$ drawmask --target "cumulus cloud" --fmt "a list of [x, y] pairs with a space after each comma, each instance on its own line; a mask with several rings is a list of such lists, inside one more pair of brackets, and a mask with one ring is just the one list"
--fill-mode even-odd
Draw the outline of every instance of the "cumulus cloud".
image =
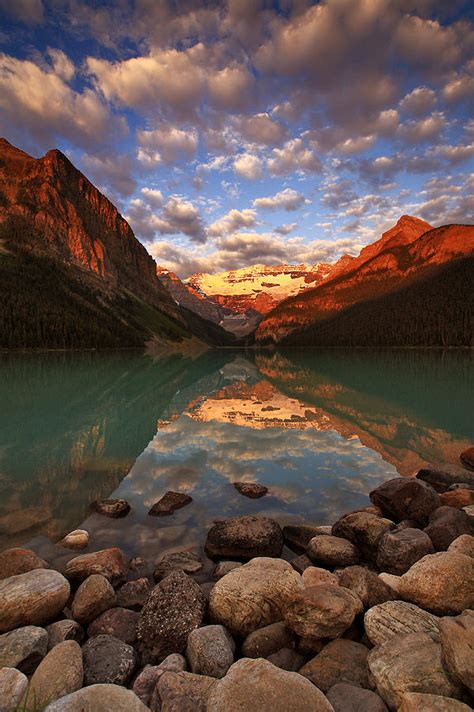
[[436, 112], [425, 118], [415, 121], [411, 121], [401, 125], [398, 131], [399, 136], [408, 143], [415, 144], [436, 139], [447, 125], [447, 121], [443, 112]]
[[273, 149], [271, 156], [267, 161], [267, 167], [271, 175], [284, 175], [293, 171], [302, 172], [318, 172], [322, 170], [322, 163], [313, 150], [307, 148], [301, 138], [295, 138], [287, 142], [281, 149], [277, 148]]
[[252, 180], [256, 180], [262, 176], [262, 160], [257, 156], [249, 153], [245, 153], [238, 156], [234, 161], [233, 165], [235, 173], [240, 176]]
[[145, 200], [150, 206], [155, 207], [160, 207], [163, 205], [164, 199], [162, 192], [158, 189], [145, 187], [141, 189], [142, 196], [143, 195]]
[[193, 156], [196, 152], [198, 145], [198, 134], [194, 129], [184, 130], [171, 126], [166, 126], [152, 130], [143, 130], [137, 132], [137, 139], [141, 150], [145, 156], [151, 157], [157, 163], [161, 159], [167, 164], [171, 164], [175, 162], [180, 158]]
[[173, 196], [168, 199], [160, 213], [154, 213], [150, 206], [150, 194], [144, 194], [149, 204], [138, 198], [131, 201], [126, 217], [138, 235], [146, 241], [152, 240], [157, 234], [166, 235], [185, 235], [194, 243], [204, 243], [207, 239], [206, 229], [198, 208], [190, 202], [178, 196]]
[[297, 227], [297, 223], [289, 223], [281, 225], [275, 228], [275, 232], [280, 235], [287, 235], [294, 231]]
[[44, 8], [42, 0], [0, 0], [0, 12], [4, 12], [13, 18], [22, 22], [28, 25], [33, 25], [42, 24], [44, 17]]
[[257, 208], [261, 208], [269, 210], [273, 210], [282, 209], [288, 211], [292, 211], [296, 210], [306, 202], [308, 202], [303, 195], [294, 189], [286, 188], [273, 196], [258, 198], [253, 201], [253, 206]]
[[246, 141], [262, 145], [272, 145], [281, 143], [287, 135], [287, 128], [280, 123], [272, 119], [268, 113], [262, 113], [252, 116], [241, 116], [236, 118], [234, 123], [237, 130]]
[[208, 229], [209, 236], [218, 236], [231, 234], [242, 228], [249, 228], [254, 226], [256, 222], [256, 211], [249, 209], [245, 209], [241, 211], [236, 209], [232, 209], [224, 216], [210, 225]]
[[423, 116], [435, 106], [437, 100], [436, 98], [436, 94], [430, 87], [422, 86], [414, 89], [403, 98], [400, 103], [400, 109], [405, 112], [417, 116]]
[[129, 196], [136, 190], [136, 181], [133, 175], [133, 162], [129, 155], [115, 156], [107, 156], [93, 155], [85, 153], [80, 159], [86, 173], [92, 178], [94, 182], [105, 188], [109, 187], [121, 196]]

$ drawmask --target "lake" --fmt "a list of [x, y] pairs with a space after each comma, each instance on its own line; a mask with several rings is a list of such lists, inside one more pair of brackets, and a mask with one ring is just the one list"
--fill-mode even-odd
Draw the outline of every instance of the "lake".
[[[58, 566], [76, 554], [54, 544], [65, 534], [78, 526], [91, 532], [89, 551], [119, 545], [129, 555], [153, 559], [182, 548], [200, 550], [213, 519], [251, 513], [266, 514], [281, 522], [332, 523], [342, 513], [367, 504], [369, 491], [394, 475], [412, 475], [425, 463], [437, 461], [458, 462], [459, 453], [474, 442], [474, 358], [471, 351], [322, 352], [318, 351], [248, 353], [229, 351], [203, 353], [195, 358], [174, 355], [158, 359], [136, 352], [14, 353], [0, 355], [0, 549], [27, 545]], [[169, 517], [150, 517], [147, 510], [169, 489], [191, 494], [194, 502]], [[126, 519], [112, 520], [89, 511], [92, 500], [123, 496], [133, 507]], [[241, 496], [231, 484], [236, 481], [257, 482], [269, 487], [269, 495], [255, 501]]]

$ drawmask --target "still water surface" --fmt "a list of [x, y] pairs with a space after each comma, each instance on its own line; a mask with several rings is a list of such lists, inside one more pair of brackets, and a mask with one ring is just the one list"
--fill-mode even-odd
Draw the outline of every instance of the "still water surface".
[[[343, 512], [368, 504], [367, 493], [379, 483], [398, 474], [411, 475], [427, 461], [457, 462], [459, 453], [474, 442], [474, 357], [470, 352], [317, 352], [250, 354], [231, 351], [205, 354], [193, 359], [174, 355], [158, 360], [135, 352], [18, 354], [0, 355], [0, 550], [12, 546], [30, 546], [58, 566], [73, 554], [54, 544], [67, 532], [80, 526], [92, 534], [88, 551], [118, 545], [131, 555], [154, 559], [167, 552], [185, 548], [199, 551], [214, 518], [261, 512], [284, 522], [332, 523]], [[193, 503], [168, 518], [152, 518], [147, 511], [167, 490], [183, 491], [192, 495]], [[112, 496], [127, 498], [133, 509], [125, 519], [111, 520], [89, 511], [91, 501]], [[255, 501], [241, 496], [231, 484], [236, 481], [259, 482], [269, 487], [270, 495]]]

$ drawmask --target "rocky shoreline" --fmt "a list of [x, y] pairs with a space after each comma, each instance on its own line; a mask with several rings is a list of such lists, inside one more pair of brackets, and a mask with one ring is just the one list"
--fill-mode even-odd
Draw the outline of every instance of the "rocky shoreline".
[[[414, 478], [394, 478], [370, 492], [371, 506], [344, 515], [331, 526], [293, 524], [283, 527], [269, 517], [248, 515], [215, 522], [207, 534], [205, 554], [216, 563], [209, 581], [202, 579], [203, 559], [191, 551], [169, 554], [153, 564], [135, 559], [129, 562], [118, 547], [73, 556], [60, 573], [28, 549], [11, 549], [0, 553], [0, 712], [147, 712], [234, 712], [241, 711], [292, 712], [435, 712], [471, 710], [474, 697], [474, 447], [461, 454], [461, 467], [442, 465], [423, 468]], [[189, 497], [170, 494], [155, 506], [154, 516], [165, 516], [191, 501]], [[94, 502], [94, 510], [114, 518], [128, 515], [127, 501]], [[77, 529], [60, 544], [78, 550], [88, 545], [88, 533]], [[266, 488], [237, 483], [249, 497], [265, 496]]]

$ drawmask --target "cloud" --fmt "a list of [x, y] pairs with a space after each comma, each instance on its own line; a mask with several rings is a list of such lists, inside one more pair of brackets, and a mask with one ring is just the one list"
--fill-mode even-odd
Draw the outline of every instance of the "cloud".
[[248, 153], [239, 155], [235, 160], [233, 164], [235, 173], [240, 176], [252, 180], [256, 180], [262, 176], [262, 161], [259, 157]]
[[233, 66], [228, 66], [210, 75], [207, 82], [210, 101], [213, 105], [220, 109], [231, 110], [237, 110], [247, 103], [250, 98], [250, 92], [253, 81], [252, 77], [246, 67], [235, 65]]
[[47, 53], [51, 60], [54, 72], [59, 77], [68, 82], [72, 80], [75, 74], [75, 68], [73, 63], [64, 52], [58, 49], [49, 48]]
[[294, 231], [297, 227], [297, 223], [292, 223], [288, 224], [284, 224], [276, 228], [275, 227], [275, 232], [280, 235], [287, 235]]
[[141, 150], [144, 156], [147, 156], [156, 163], [161, 159], [168, 165], [176, 162], [179, 158], [192, 157], [196, 153], [198, 145], [198, 135], [196, 131], [192, 129], [188, 130], [183, 130], [170, 126], [166, 126], [152, 130], [142, 130], [137, 132], [137, 139]]
[[417, 116], [423, 116], [435, 106], [437, 100], [436, 98], [436, 94], [430, 87], [422, 86], [414, 89], [402, 99], [399, 105], [400, 109], [405, 112]]
[[[168, 200], [159, 214], [154, 214], [149, 205], [139, 198], [131, 201], [125, 217], [139, 236], [146, 241], [153, 240], [157, 234], [165, 235], [186, 235], [192, 242], [204, 244], [207, 239], [206, 230], [198, 208], [188, 201], [178, 196], [172, 196]], [[144, 195], [149, 203], [150, 193]]]
[[237, 130], [246, 141], [262, 145], [272, 145], [281, 143], [287, 135], [287, 128], [278, 122], [273, 120], [268, 113], [261, 113], [248, 117], [242, 116], [235, 119], [235, 126]]
[[28, 25], [33, 25], [42, 24], [44, 17], [44, 8], [42, 0], [0, 0], [0, 12], [4, 12], [13, 18], [22, 22]]
[[121, 196], [129, 196], [136, 190], [136, 181], [133, 176], [133, 163], [129, 155], [115, 156], [103, 156], [87, 154], [83, 154], [81, 158], [81, 162], [86, 172], [92, 177], [94, 182], [100, 185], [109, 186]]
[[152, 188], [145, 187], [140, 190], [142, 194], [148, 204], [153, 207], [159, 207], [163, 206], [164, 198], [161, 190]]
[[249, 209], [245, 209], [241, 211], [236, 209], [232, 209], [224, 216], [210, 225], [208, 229], [209, 236], [218, 236], [231, 234], [242, 228], [246, 228], [253, 227], [256, 222], [256, 211]]
[[447, 126], [447, 121], [443, 112], [436, 112], [425, 118], [415, 121], [411, 121], [401, 125], [398, 130], [398, 136], [408, 143], [416, 144], [438, 138], [443, 129]]
[[273, 175], [284, 175], [293, 171], [304, 172], [318, 172], [322, 170], [322, 163], [313, 150], [308, 149], [301, 138], [296, 138], [287, 142], [282, 149], [277, 148], [273, 149], [271, 157], [267, 161], [268, 171]]
[[308, 202], [302, 194], [293, 189], [287, 188], [270, 197], [257, 198], [253, 202], [253, 207], [272, 210], [282, 209], [288, 211], [292, 211], [296, 210], [306, 202]]

